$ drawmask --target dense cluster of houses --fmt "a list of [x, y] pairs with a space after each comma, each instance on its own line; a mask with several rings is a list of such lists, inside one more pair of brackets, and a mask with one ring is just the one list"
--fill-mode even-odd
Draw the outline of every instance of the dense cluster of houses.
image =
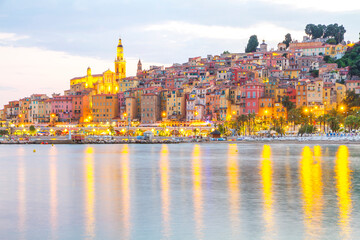
[[0, 120], [19, 124], [64, 123], [97, 123], [95, 124], [137, 122], [144, 125], [166, 121], [176, 123], [199, 121], [219, 122], [234, 119], [241, 115], [253, 114], [263, 117], [274, 118], [287, 117], [286, 109], [283, 105], [284, 98], [294, 103], [296, 107], [306, 107], [317, 115], [335, 108], [342, 102], [348, 89], [360, 94], [360, 79], [350, 79], [348, 75], [349, 68], [338, 68], [338, 64], [329, 64], [324, 61], [324, 56], [329, 56], [336, 59], [341, 58], [349, 47], [355, 44], [350, 42], [333, 45], [327, 44], [319, 39], [315, 41], [306, 39], [301, 42], [292, 42], [288, 45], [279, 42], [277, 49], [269, 49], [264, 40], [255, 53], [226, 53], [213, 56], [189, 58], [188, 62], [181, 64], [174, 64], [170, 67], [152, 66], [148, 69], [142, 69], [141, 61], [139, 60], [136, 76], [126, 77], [125, 70], [126, 63], [124, 58], [121, 40], [119, 40], [115, 62], [115, 72], [108, 70], [100, 74], [93, 75], [89, 67], [85, 76], [70, 79], [70, 88], [62, 94], [54, 94], [50, 97], [44, 94], [35, 94], [8, 103], [0, 112]]

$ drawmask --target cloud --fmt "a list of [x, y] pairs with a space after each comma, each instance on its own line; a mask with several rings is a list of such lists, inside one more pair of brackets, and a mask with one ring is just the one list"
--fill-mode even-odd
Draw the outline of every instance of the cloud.
[[245, 28], [241, 27], [224, 26], [216, 25], [208, 25], [194, 24], [186, 22], [172, 21], [163, 23], [150, 25], [144, 27], [144, 31], [149, 31], [168, 32], [179, 35], [186, 36], [186, 40], [191, 40], [194, 38], [219, 39], [222, 40], [241, 40], [248, 39], [251, 35], [255, 34], [261, 39], [265, 39], [268, 41], [278, 41], [284, 38], [285, 33], [291, 33], [293, 37], [300, 39], [303, 35], [303, 31], [293, 30], [278, 26], [271, 23], [259, 23]]
[[260, 1], [271, 4], [276, 4], [288, 6], [298, 9], [305, 9], [317, 11], [332, 12], [343, 12], [356, 11], [360, 10], [360, 5], [358, 0], [349, 0], [341, 2], [337, 0], [300, 0], [302, 1], [294, 0], [260, 0]]
[[16, 41], [29, 38], [28, 36], [23, 35], [19, 35], [12, 33], [1, 33], [0, 31], [0, 44], [8, 44], [12, 42], [16, 42]]
[[[0, 66], [1, 71], [0, 82], [0, 110], [8, 101], [17, 100], [24, 97], [29, 96], [34, 93], [44, 93], [49, 95], [53, 93], [63, 93], [63, 91], [69, 89], [69, 81], [72, 77], [85, 76], [87, 67], [90, 66], [93, 74], [101, 73], [109, 69], [114, 71], [114, 64], [112, 60], [105, 60], [100, 58], [79, 56], [70, 54], [65, 52], [48, 50], [36, 47], [15, 47], [10, 44], [5, 46], [0, 46]], [[127, 76], [135, 75], [137, 67], [138, 59], [133, 57], [127, 57]], [[14, 41], [22, 38], [14, 34], [0, 33], [0, 39], [8, 39]], [[152, 65], [161, 65], [163, 64], [143, 61], [143, 68]]]

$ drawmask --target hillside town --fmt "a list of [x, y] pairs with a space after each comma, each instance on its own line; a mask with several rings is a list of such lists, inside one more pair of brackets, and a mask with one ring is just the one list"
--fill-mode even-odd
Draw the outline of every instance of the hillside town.
[[296, 113], [306, 119], [306, 125], [316, 125], [318, 130], [322, 130], [322, 125], [329, 125], [332, 131], [344, 127], [338, 122], [339, 127], [332, 129], [328, 119], [335, 112], [346, 118], [351, 109], [346, 103], [349, 92], [360, 94], [360, 78], [350, 73], [350, 66], [341, 67], [336, 61], [360, 44], [343, 40], [338, 43], [329, 43], [328, 38], [312, 38], [306, 36], [300, 41], [280, 42], [275, 49], [269, 47], [264, 39], [253, 51], [242, 53], [231, 53], [225, 50], [222, 54], [193, 57], [189, 58], [187, 62], [166, 67], [162, 66], [152, 66], [148, 69], [143, 69], [141, 60], [138, 61], [136, 76], [126, 76], [126, 61], [124, 55], [124, 47], [120, 38], [116, 50], [116, 57], [114, 63], [115, 71], [107, 70], [102, 73], [93, 73], [90, 67], [84, 72], [84, 76], [75, 77], [69, 80], [69, 88], [62, 93], [49, 95], [37, 93], [10, 101], [0, 110], [0, 119], [2, 127], [11, 124], [17, 126], [55, 126], [70, 125], [114, 126], [118, 127], [133, 126], [147, 127], [164, 125], [169, 126], [217, 126], [221, 128], [232, 122], [246, 122], [260, 125], [257, 129], [245, 127], [243, 131], [260, 131], [281, 126], [280, 133], [284, 131], [298, 131], [303, 124], [300, 120], [296, 120]]

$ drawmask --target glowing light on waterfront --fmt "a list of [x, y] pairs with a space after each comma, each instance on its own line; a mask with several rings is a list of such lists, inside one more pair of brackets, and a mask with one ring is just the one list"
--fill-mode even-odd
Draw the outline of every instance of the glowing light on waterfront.
[[339, 147], [336, 157], [335, 164], [335, 169], [336, 187], [338, 200], [339, 216], [338, 224], [341, 229], [341, 239], [351, 239], [351, 228], [350, 224], [352, 208], [351, 189], [351, 171], [349, 167], [350, 162], [349, 159], [348, 147], [343, 145]]
[[260, 167], [260, 171], [262, 186], [262, 192], [264, 205], [264, 209], [263, 216], [265, 221], [265, 225], [266, 229], [265, 238], [272, 239], [276, 239], [274, 235], [275, 235], [274, 215], [273, 202], [274, 202], [273, 197], [273, 183], [272, 176], [273, 174], [271, 158], [271, 149], [269, 145], [264, 145], [262, 153], [262, 158]]
[[239, 193], [240, 195], [239, 186], [239, 171], [237, 159], [238, 158], [237, 149], [237, 145], [235, 144], [229, 144], [228, 153], [227, 167], [228, 183], [229, 198], [230, 214], [230, 220], [232, 225], [233, 235], [234, 237], [238, 235], [239, 231], [240, 223], [239, 214], [240, 210], [239, 201]]
[[202, 167], [201, 152], [200, 147], [197, 143], [194, 147], [193, 154], [192, 164], [193, 178], [193, 193], [194, 209], [194, 213], [196, 228], [197, 239], [203, 239], [203, 203], [202, 182]]
[[129, 149], [128, 145], [124, 145], [121, 152], [121, 177], [122, 187], [121, 185], [122, 195], [123, 222], [124, 234], [122, 235], [122, 239], [129, 239], [130, 237], [131, 228], [130, 217], [131, 204], [130, 185], [130, 176]]
[[169, 180], [169, 174], [170, 176], [169, 167], [168, 150], [168, 146], [164, 144], [162, 146], [159, 164], [161, 181], [161, 189], [162, 209], [162, 213], [163, 231], [163, 235], [164, 239], [169, 239], [170, 235], [170, 196], [169, 189], [170, 191]]
[[313, 239], [319, 239], [322, 234], [322, 230], [321, 226], [322, 222], [323, 196], [322, 188], [323, 186], [322, 181], [321, 158], [321, 149], [318, 145], [314, 147], [314, 155], [309, 146], [303, 147], [302, 158], [300, 164], [300, 177], [303, 199], [303, 208], [304, 214], [305, 232], [307, 237]]
[[85, 160], [84, 164], [85, 170], [85, 177], [84, 175], [85, 181], [85, 236], [90, 239], [94, 239], [95, 237], [95, 225], [96, 221], [95, 216], [95, 193], [94, 170], [94, 162], [93, 158], [94, 152], [93, 147], [87, 147], [86, 150]]

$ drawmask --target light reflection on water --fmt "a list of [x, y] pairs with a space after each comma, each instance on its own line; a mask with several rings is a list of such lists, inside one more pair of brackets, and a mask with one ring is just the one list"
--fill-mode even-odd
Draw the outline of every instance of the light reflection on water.
[[197, 239], [201, 239], [200, 240], [204, 238], [203, 233], [203, 203], [202, 182], [202, 163], [200, 146], [198, 144], [194, 145], [192, 162], [193, 174], [193, 194], [194, 210], [194, 214], [196, 229], [196, 233]]
[[162, 145], [160, 160], [159, 165], [161, 177], [161, 188], [162, 208], [162, 212], [163, 238], [167, 240], [170, 236], [170, 208], [169, 175], [169, 167], [168, 150], [168, 146], [166, 145]]
[[273, 173], [271, 157], [271, 147], [265, 144], [263, 147], [261, 163], [260, 168], [260, 172], [262, 185], [263, 207], [263, 214], [265, 225], [266, 230], [265, 239], [276, 239], [275, 233], [274, 214], [273, 203], [274, 205], [273, 194]]
[[122, 204], [122, 213], [123, 229], [122, 238], [126, 240], [126, 239], [130, 239], [131, 223], [131, 205], [130, 184], [130, 171], [129, 160], [130, 162], [129, 155], [129, 149], [128, 145], [124, 145], [122, 148], [121, 155], [121, 178], [122, 186], [121, 184]]
[[229, 201], [228, 206], [229, 204], [230, 219], [232, 232], [232, 236], [237, 236], [241, 227], [239, 215], [240, 213], [240, 201], [239, 196], [240, 192], [239, 189], [239, 175], [238, 156], [237, 144], [230, 144], [228, 150], [227, 170], [228, 178]]
[[339, 214], [339, 218], [338, 223], [341, 229], [341, 233], [340, 234], [342, 239], [351, 239], [351, 228], [350, 224], [352, 207], [351, 192], [351, 172], [349, 168], [350, 163], [349, 158], [348, 148], [345, 146], [340, 146], [336, 155], [335, 170], [336, 186], [338, 201]]
[[200, 144], [180, 144], [176, 145], [110, 145], [40, 146], [34, 154], [31, 146], [0, 146], [0, 208], [0, 239], [7, 239], [261, 239], [356, 239], [360, 232], [359, 213], [359, 177], [357, 173], [358, 146], [313, 146], [295, 145], [285, 148], [280, 145]]
[[94, 149], [92, 146], [88, 146], [85, 151], [85, 157], [84, 161], [85, 175], [84, 174], [85, 182], [85, 199], [84, 203], [85, 207], [85, 237], [88, 239], [94, 239], [95, 235], [95, 227], [96, 223], [95, 214], [95, 191], [94, 168]]
[[302, 192], [304, 217], [305, 225], [305, 231], [306, 239], [319, 239], [322, 235], [322, 226], [321, 228], [322, 220], [323, 196], [323, 189], [321, 169], [321, 149], [319, 146], [315, 146], [313, 150], [307, 146], [303, 148], [302, 157], [300, 163], [300, 177]]

